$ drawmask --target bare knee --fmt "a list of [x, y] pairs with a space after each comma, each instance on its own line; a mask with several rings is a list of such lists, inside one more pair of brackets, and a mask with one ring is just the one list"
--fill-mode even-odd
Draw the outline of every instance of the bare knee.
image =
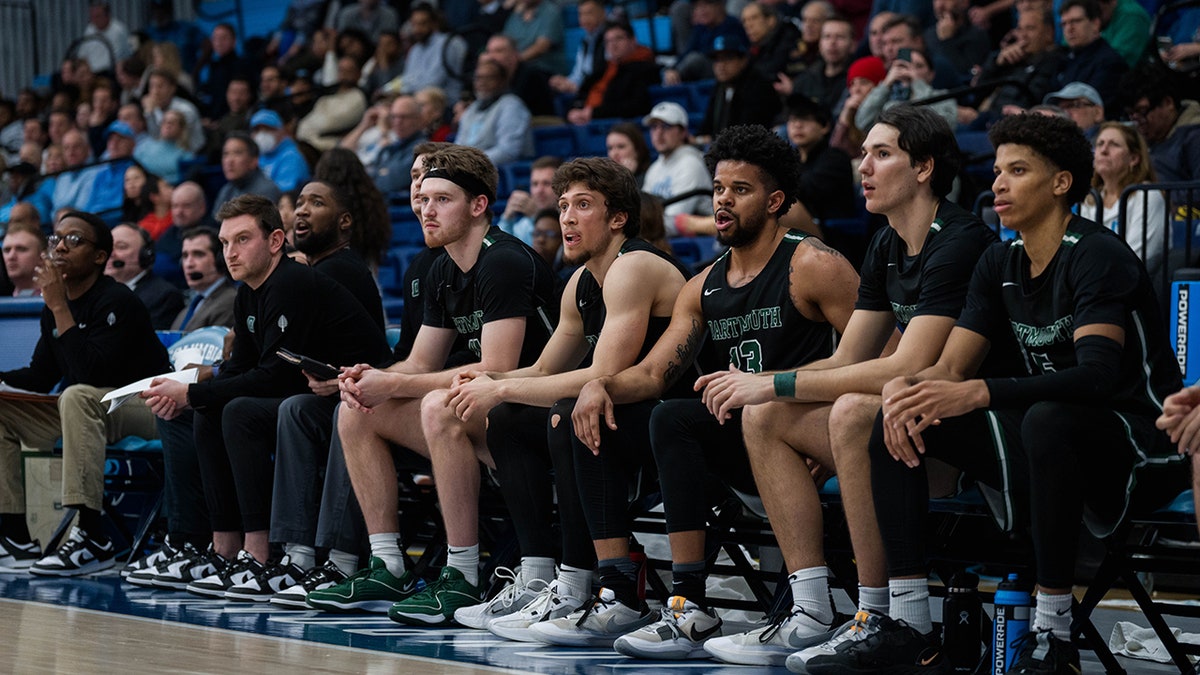
[[776, 401], [745, 407], [742, 412], [742, 420], [743, 432], [746, 438], [772, 438], [780, 436], [790, 426], [788, 409], [792, 407], [788, 403]]
[[866, 456], [866, 441], [882, 405], [879, 396], [869, 394], [851, 393], [840, 396], [834, 403], [830, 411], [829, 424], [831, 447], [835, 460], [839, 466], [843, 464], [843, 458], [852, 457], [857, 458]]
[[445, 434], [459, 431], [462, 425], [461, 421], [457, 418], [453, 409], [447, 405], [447, 390], [435, 390], [426, 395], [422, 400], [420, 406], [421, 425], [426, 437], [432, 439], [441, 437]]

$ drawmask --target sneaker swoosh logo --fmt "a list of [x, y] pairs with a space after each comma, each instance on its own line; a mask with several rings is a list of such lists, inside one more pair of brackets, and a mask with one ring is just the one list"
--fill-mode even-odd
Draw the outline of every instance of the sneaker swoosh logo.
[[940, 652], [936, 652], [927, 658], [919, 659], [919, 665], [923, 666], [927, 666], [929, 665], [940, 656]]
[[720, 631], [723, 623], [719, 622], [704, 630], [696, 630], [696, 626], [691, 626], [687, 632], [687, 637], [694, 642], [702, 642], [710, 637]]

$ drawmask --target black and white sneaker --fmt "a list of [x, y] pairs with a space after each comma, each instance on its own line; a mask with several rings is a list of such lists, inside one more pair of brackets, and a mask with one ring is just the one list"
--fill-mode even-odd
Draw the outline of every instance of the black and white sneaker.
[[91, 538], [78, 527], [73, 527], [67, 540], [60, 546], [56, 552], [40, 559], [29, 568], [31, 573], [38, 575], [63, 577], [80, 576], [108, 569], [115, 565], [115, 550], [112, 541], [101, 542]]
[[240, 584], [261, 573], [265, 567], [247, 551], [241, 549], [234, 560], [226, 560], [224, 565], [208, 576], [187, 584], [186, 590], [197, 595], [224, 599], [226, 592], [235, 585]]
[[847, 673], [866, 675], [873, 673], [893, 675], [941, 675], [950, 671], [950, 667], [941, 650], [941, 646], [937, 636], [921, 634], [903, 621], [897, 621], [883, 615], [872, 612], [869, 621], [874, 624], [875, 631], [860, 641], [852, 641], [831, 653], [813, 656], [804, 663], [805, 671], [810, 675], [843, 675]]
[[296, 565], [291, 563], [290, 556], [285, 555], [279, 562], [266, 564], [260, 573], [240, 583], [231, 586], [225, 593], [225, 598], [236, 601], [267, 602], [277, 593], [296, 584], [299, 580], [305, 576], [305, 571]]
[[128, 579], [131, 574], [144, 570], [151, 570], [161, 564], [173, 559], [178, 553], [178, 549], [173, 546], [168, 535], [161, 547], [148, 555], [143, 557], [124, 566], [120, 572], [121, 578]]
[[325, 563], [310, 570], [295, 583], [274, 594], [270, 599], [270, 603], [277, 606], [305, 610], [310, 609], [306, 602], [307, 594], [313, 591], [329, 588], [345, 580], [349, 576], [344, 573], [330, 560]]
[[0, 572], [26, 571], [38, 560], [43, 557], [40, 545], [37, 541], [25, 543], [19, 543], [5, 536], [0, 538]]
[[1037, 631], [1028, 633], [1020, 639], [1022, 643], [1018, 650], [1016, 659], [1011, 668], [1007, 671], [1007, 675], [1079, 675], [1081, 671], [1079, 651], [1071, 642], [1059, 639], [1051, 631]]
[[211, 545], [203, 552], [198, 551], [194, 545], [186, 541], [174, 557], [153, 568], [132, 573], [127, 579], [130, 583], [138, 586], [182, 590], [186, 589], [187, 584], [215, 573], [226, 561], [213, 551]]

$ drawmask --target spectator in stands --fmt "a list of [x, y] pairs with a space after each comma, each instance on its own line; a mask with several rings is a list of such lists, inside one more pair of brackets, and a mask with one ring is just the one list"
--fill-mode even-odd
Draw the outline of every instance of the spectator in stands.
[[1146, 52], [1150, 39], [1152, 20], [1146, 9], [1135, 0], [1098, 0], [1101, 18], [1102, 36], [1108, 44], [1124, 58], [1129, 68], [1134, 68]]
[[259, 110], [250, 119], [250, 129], [254, 140], [259, 149], [259, 158], [260, 166], [266, 175], [283, 191], [289, 191], [297, 188], [310, 177], [310, 168], [295, 142], [288, 133], [280, 115], [273, 110]]
[[62, 144], [66, 132], [75, 128], [79, 128], [74, 119], [71, 110], [63, 108], [52, 108], [47, 116], [47, 133], [49, 137], [49, 142], [53, 144]]
[[[132, 164], [125, 169], [123, 177], [123, 197], [120, 216], [121, 220], [128, 222], [137, 223], [146, 215], [154, 210], [150, 200], [150, 195], [157, 190], [157, 176], [154, 181], [148, 180], [148, 175], [146, 170], [138, 164]], [[157, 233], [147, 229], [155, 239]]]
[[[834, 17], [837, 13], [832, 3], [827, 0], [809, 0], [803, 6], [800, 13], [800, 25], [801, 31], [799, 43], [795, 47], [794, 65], [790, 74], [794, 76], [799, 74], [802, 70], [812, 65], [819, 57], [819, 44], [822, 27], [826, 21]], [[770, 80], [775, 81], [773, 76]]]
[[261, 106], [280, 111], [279, 106], [284, 105], [283, 97], [287, 96], [288, 84], [287, 76], [279, 66], [269, 63], [260, 70], [258, 98]]
[[203, 44], [206, 39], [199, 27], [193, 22], [177, 20], [174, 15], [174, 3], [170, 0], [151, 0], [149, 4], [149, 20], [143, 29], [149, 38], [157, 44], [171, 44], [176, 45], [183, 71], [189, 72], [194, 69]]
[[210, 120], [205, 124], [206, 128], [216, 132], [214, 139], [223, 137], [231, 131], [249, 131], [249, 120], [254, 102], [252, 83], [239, 73], [229, 80], [225, 93], [226, 111], [221, 117]]
[[388, 135], [380, 140], [378, 154], [374, 161], [366, 168], [378, 190], [384, 194], [400, 192], [407, 188], [411, 181], [410, 174], [414, 157], [414, 148], [428, 139], [422, 128], [420, 110], [415, 98], [408, 95], [401, 95], [394, 100], [388, 109], [387, 117]]
[[311, 112], [300, 120], [296, 134], [298, 139], [309, 143], [319, 150], [324, 151], [335, 147], [339, 139], [356, 125], [367, 109], [367, 99], [357, 85], [361, 72], [360, 66], [352, 57], [342, 57], [337, 60], [337, 86], [334, 92], [317, 99]]
[[450, 136], [452, 129], [447, 120], [448, 100], [446, 92], [437, 87], [430, 86], [420, 90], [414, 96], [418, 104], [422, 120], [422, 127], [432, 142], [443, 142]]
[[809, 66], [793, 80], [784, 76], [777, 76], [774, 87], [776, 92], [782, 96], [798, 93], [817, 102], [832, 114], [838, 111], [837, 107], [846, 92], [846, 74], [851, 61], [854, 47], [853, 28], [848, 20], [840, 16], [836, 16], [824, 22], [818, 49], [821, 59]]
[[[49, 145], [45, 149], [41, 172], [43, 176], [50, 176], [66, 169], [67, 167], [64, 150], [61, 145]], [[42, 147], [35, 143], [34, 147]]]
[[780, 18], [778, 10], [765, 2], [749, 2], [742, 9], [742, 27], [750, 44], [750, 67], [771, 83], [783, 76], [790, 80], [805, 70], [798, 58], [797, 48], [802, 39], [799, 28], [789, 20]]
[[86, 129], [93, 152], [98, 155], [103, 152], [105, 144], [105, 131], [110, 124], [117, 120], [118, 105], [116, 96], [111, 82], [107, 78], [102, 80], [92, 91], [90, 100], [91, 108], [85, 125], [76, 125], [80, 128]]
[[534, 228], [532, 238], [532, 247], [547, 263], [557, 274], [561, 274], [564, 264], [562, 258], [562, 234], [558, 219], [558, 210], [556, 206], [539, 210], [534, 216]]
[[100, 158], [102, 163], [88, 171], [91, 184], [88, 199], [83, 203], [90, 213], [103, 214], [120, 208], [123, 202], [125, 173], [127, 168], [134, 163], [132, 157], [135, 141], [135, 132], [125, 123], [118, 121], [111, 124], [106, 133], [107, 150]]
[[508, 198], [504, 212], [496, 223], [497, 227], [526, 243], [532, 245], [535, 226], [534, 218], [539, 211], [554, 206], [556, 202], [556, 195], [553, 189], [554, 173], [563, 162], [559, 157], [543, 156], [534, 161], [531, 168], [528, 191], [519, 188], [512, 191]]
[[56, 188], [56, 179], [40, 177], [35, 166], [27, 162], [21, 161], [7, 168], [4, 174], [11, 197], [0, 206], [0, 223], [12, 220], [12, 214], [21, 203], [36, 209], [36, 222], [51, 222], [53, 213], [53, 201]]
[[1065, 63], [1056, 80], [1058, 87], [1077, 81], [1092, 85], [1108, 105], [1106, 117], [1115, 118], [1119, 107], [1115, 103], [1120, 96], [1119, 82], [1128, 69], [1126, 62], [1107, 42], [1101, 34], [1101, 18], [1099, 6], [1096, 0], [1065, 0], [1059, 13], [1064, 39], [1068, 49]]
[[24, 139], [24, 130], [25, 118], [20, 117], [16, 112], [16, 108], [12, 101], [4, 99], [0, 101], [0, 117], [5, 118], [0, 126], [0, 150], [5, 161], [11, 163], [15, 160], [20, 146]]
[[507, 75], [507, 88], [522, 100], [533, 116], [552, 116], [556, 114], [553, 102], [553, 93], [548, 83], [548, 74], [532, 65], [521, 61], [514, 41], [506, 35], [494, 35], [486, 42], [486, 48], [479, 60], [492, 60], [502, 66]]
[[234, 301], [236, 294], [236, 287], [228, 275], [223, 256], [223, 248], [217, 231], [208, 226], [192, 227], [183, 235], [182, 252], [182, 268], [191, 297], [186, 308], [176, 316], [170, 330], [188, 332], [208, 326], [232, 326], [234, 322]]
[[[935, 76], [931, 59], [926, 51], [919, 49], [912, 49], [901, 53], [893, 60], [883, 81], [867, 95], [859, 107], [855, 117], [855, 125], [860, 129], [868, 129], [872, 127], [881, 111], [897, 105], [947, 93], [932, 86]], [[957, 107], [953, 98], [926, 105], [941, 115], [953, 129], [958, 125]]]
[[195, 182], [187, 181], [175, 187], [171, 193], [171, 215], [172, 225], [159, 235], [155, 245], [156, 251], [155, 273], [179, 285], [185, 285], [186, 281], [179, 272], [182, 252], [182, 234], [198, 226], [206, 226], [216, 230], [216, 223], [208, 214], [203, 189]]
[[449, 35], [446, 31], [445, 21], [439, 12], [427, 2], [419, 2], [413, 5], [408, 23], [411, 45], [405, 58], [404, 69], [400, 77], [401, 83], [400, 92], [414, 94], [429, 86], [437, 86], [446, 92], [447, 98], [457, 102], [461, 93], [460, 75], [465, 74], [467, 46], [462, 37]]
[[638, 117], [648, 112], [653, 107], [648, 88], [659, 83], [658, 69], [651, 49], [637, 43], [632, 29], [626, 22], [608, 23], [603, 31], [606, 60], [602, 67], [586, 78], [580, 87], [572, 109], [567, 114], [568, 122], [577, 125], [585, 125], [593, 119]]
[[248, 134], [236, 132], [229, 135], [223, 145], [221, 165], [224, 176], [227, 182], [218, 192], [214, 202], [218, 211], [222, 205], [236, 197], [245, 194], [261, 195], [275, 203], [282, 191], [264, 174], [259, 165], [259, 147]]
[[751, 124], [758, 124], [768, 127], [774, 126], [782, 108], [780, 98], [773, 89], [773, 80], [767, 79], [749, 67], [748, 47], [741, 37], [734, 35], [716, 37], [708, 53], [716, 82], [708, 101], [705, 113], [698, 130], [699, 142], [704, 143], [729, 126]]
[[395, 33], [382, 33], [379, 37], [373, 55], [364, 67], [362, 79], [362, 87], [367, 94], [372, 99], [382, 93], [382, 88], [389, 82], [402, 75], [405, 64], [404, 54], [399, 35]]
[[984, 62], [975, 84], [1010, 78], [1018, 78], [1026, 84], [1027, 89], [1014, 85], [1005, 85], [996, 89], [980, 107], [981, 112], [991, 112], [984, 117], [984, 122], [994, 122], [1002, 115], [1016, 113], [1038, 103], [1052, 90], [1065, 56], [1054, 42], [1054, 15], [1048, 8], [1020, 13], [1013, 33], [1013, 41], [990, 54]]
[[153, 273], [153, 266], [156, 253], [155, 242], [148, 232], [132, 223], [120, 223], [112, 229], [113, 251], [105, 269], [105, 274], [128, 287], [146, 307], [151, 316], [151, 322], [155, 330], [168, 330], [184, 305], [183, 298], [178, 288]]
[[186, 119], [183, 113], [177, 110], [168, 110], [163, 117], [158, 138], [147, 138], [143, 143], [135, 144], [133, 156], [135, 160], [149, 171], [158, 174], [172, 184], [178, 183], [180, 178], [180, 161], [190, 161], [195, 155], [187, 148]]
[[256, 578], [270, 562], [268, 535], [271, 487], [271, 456], [274, 451], [277, 410], [281, 399], [306, 390], [301, 370], [280, 360], [275, 351], [282, 348], [326, 362], [343, 363], [374, 362], [387, 356], [385, 337], [352, 294], [340, 284], [284, 256], [282, 225], [274, 203], [258, 195], [244, 195], [227, 204], [218, 214], [222, 221], [221, 235], [231, 276], [242, 283], [235, 302], [235, 337], [231, 356], [213, 379], [189, 385], [161, 379], [144, 394], [152, 410], [162, 419], [171, 419], [190, 407], [196, 411], [194, 437], [213, 534], [216, 573], [187, 585], [189, 591], [219, 598], [236, 585]]
[[145, 62], [139, 56], [135, 55], [119, 61], [116, 70], [115, 76], [120, 88], [119, 100], [123, 104], [140, 102], [146, 93], [146, 86], [143, 81], [147, 67]]
[[[53, 196], [53, 212], [57, 213], [60, 209], [86, 204], [89, 199], [92, 184], [90, 170], [85, 168], [89, 161], [90, 147], [83, 132], [73, 128], [65, 134], [62, 146], [67, 166], [71, 171], [57, 175]], [[44, 218], [52, 214], [43, 214]]]
[[80, 59], [85, 60], [93, 73], [104, 73], [112, 71], [116, 62], [128, 58], [133, 52], [129, 31], [124, 22], [112, 17], [110, 3], [102, 0], [92, 0], [89, 4], [89, 21], [84, 31], [84, 39], [77, 48], [76, 53]]
[[[145, 115], [141, 106], [136, 103], [125, 103], [118, 108], [117, 119], [127, 124], [135, 132], [135, 148], [149, 141], [151, 137], [148, 133]], [[185, 148], [190, 141], [188, 134], [187, 119], [185, 115], [183, 126], [184, 131], [183, 135]]]
[[746, 37], [743, 28], [737, 18], [727, 15], [723, 0], [695, 0], [692, 9], [692, 27], [689, 40], [682, 48], [674, 65], [663, 72], [663, 83], [669, 85], [677, 85], [684, 81], [693, 81], [712, 78], [712, 67], [707, 55], [717, 37], [735, 35], [744, 41]]
[[851, 158], [843, 151], [829, 145], [832, 122], [830, 114], [816, 102], [801, 95], [794, 95], [788, 99], [786, 127], [787, 138], [800, 156], [800, 177], [797, 189], [798, 205], [818, 224], [832, 218], [851, 218], [857, 215], [857, 209]]
[[[170, 366], [165, 348], [154, 333], [147, 310], [131, 291], [102, 274], [113, 244], [108, 225], [93, 215], [69, 210], [57, 223], [48, 243], [52, 252], [37, 269], [35, 279], [45, 301], [38, 344], [28, 367], [0, 373], [0, 381], [9, 386], [46, 393], [61, 382], [66, 387], [55, 402], [0, 400], [0, 435], [5, 465], [0, 474], [0, 564], [10, 569], [30, 569], [35, 573], [56, 576], [79, 576], [112, 567], [117, 550], [105, 534], [101, 516], [106, 442], [128, 435], [158, 437], [150, 410], [138, 400], [129, 402], [109, 414], [99, 400], [116, 386], [169, 371]], [[57, 551], [42, 558], [39, 543], [32, 541], [27, 529], [20, 446], [49, 449], [61, 435], [63, 442], [63, 505], [79, 511], [79, 522]]]
[[338, 142], [339, 147], [353, 150], [364, 166], [370, 170], [375, 164], [383, 147], [394, 140], [390, 127], [389, 111], [394, 98], [390, 98], [369, 107], [358, 124]]
[[382, 33], [398, 33], [400, 26], [399, 17], [395, 9], [379, 0], [359, 0], [357, 2], [343, 6], [336, 16], [332, 26], [339, 32], [349, 29], [355, 29], [361, 31], [373, 41], [378, 41]]
[[568, 75], [553, 74], [548, 83], [557, 92], [565, 94], [576, 94], [584, 82], [591, 76], [604, 70], [606, 59], [606, 47], [604, 43], [604, 36], [606, 29], [606, 11], [603, 0], [583, 0], [577, 4], [579, 28], [583, 31], [580, 42]]
[[386, 202], [353, 152], [342, 148], [336, 148], [323, 154], [314, 171], [314, 178], [332, 185], [338, 190], [347, 195], [348, 207], [355, 225], [351, 231], [350, 246], [372, 269], [376, 269], [382, 260], [391, 238], [391, 227]]
[[[703, 641], [720, 633], [721, 622], [706, 601], [705, 527], [710, 501], [697, 486], [713, 479], [742, 491], [753, 488], [739, 418], [713, 417], [699, 399], [675, 397], [666, 391], [679, 379], [688, 380], [701, 340], [710, 341], [715, 359], [704, 358], [696, 365], [704, 372], [790, 368], [829, 355], [828, 334], [845, 326], [853, 308], [853, 290], [858, 278], [850, 264], [817, 240], [778, 226], [778, 215], [795, 201], [797, 156], [787, 142], [762, 126], [749, 125], [730, 128], [717, 137], [704, 160], [713, 171], [711, 203], [719, 221], [718, 240], [731, 251], [680, 290], [669, 326], [641, 361], [612, 376], [588, 382], [580, 391], [572, 416], [577, 443], [575, 457], [578, 488], [589, 524], [605, 523], [603, 538], [595, 540], [604, 590], [579, 612], [537, 624], [530, 629], [538, 639], [555, 644], [607, 644], [610, 640], [619, 653], [642, 658], [683, 659], [703, 656]], [[637, 597], [638, 565], [628, 562], [627, 490], [615, 491], [643, 461], [647, 440], [658, 467], [672, 552], [672, 610], [655, 617]], [[614, 405], [640, 403], [643, 410], [636, 423], [613, 424]], [[745, 323], [740, 320], [762, 308], [779, 320]], [[745, 344], [755, 344], [753, 356], [738, 350]], [[727, 332], [720, 327], [736, 323], [740, 326]], [[798, 284], [800, 275], [816, 283]], [[686, 621], [692, 630], [677, 630]]]
[[502, 34], [513, 40], [521, 61], [537, 68], [549, 75], [568, 73], [568, 67], [563, 49], [564, 31], [562, 20], [562, 10], [557, 3], [546, 0], [518, 0], [503, 27]]
[[952, 68], [951, 74], [960, 85], [970, 80], [973, 70], [983, 63], [988, 54], [990, 39], [987, 32], [972, 24], [968, 18], [969, 0], [933, 0], [933, 9], [936, 23], [925, 30], [923, 37], [925, 45], [932, 58], [942, 60]]
[[161, 124], [166, 111], [173, 109], [183, 113], [187, 121], [188, 137], [188, 147], [192, 152], [197, 152], [204, 147], [205, 138], [199, 112], [193, 104], [186, 100], [177, 96], [177, 85], [173, 77], [164, 71], [150, 70], [148, 92], [142, 103], [149, 134], [153, 137], [159, 137]]
[[154, 188], [149, 194], [149, 198], [152, 209], [138, 222], [139, 226], [151, 233], [156, 242], [172, 225], [171, 203], [173, 188], [165, 179], [148, 174], [147, 181]]
[[838, 116], [830, 140], [830, 145], [841, 149], [851, 156], [861, 152], [861, 143], [865, 138], [866, 132], [856, 125], [857, 114], [866, 97], [883, 81], [887, 73], [882, 60], [874, 56], [868, 56], [854, 61], [847, 72], [847, 95]]
[[[175, 79], [179, 88], [189, 97], [195, 97], [196, 87], [191, 75], [183, 69], [179, 52], [175, 45], [170, 43], [155, 43], [150, 50], [151, 60], [150, 64], [152, 68], [169, 72]], [[142, 82], [143, 87], [149, 83]]]
[[246, 73], [248, 65], [237, 53], [237, 38], [233, 26], [227, 23], [218, 23], [211, 32], [211, 54], [206, 58], [202, 58], [198, 67], [196, 94], [203, 117], [210, 120], [215, 120], [224, 116], [229, 110], [225, 94], [231, 80], [236, 76]]
[[30, 297], [40, 295], [41, 289], [35, 279], [36, 271], [47, 248], [46, 238], [42, 232], [36, 212], [23, 214], [19, 211], [28, 211], [31, 207], [26, 203], [24, 209], [13, 209], [8, 218], [6, 230], [1, 248], [6, 275], [13, 288], [11, 297]]
[[283, 63], [300, 54], [308, 44], [310, 39], [321, 27], [326, 20], [328, 5], [320, 0], [291, 0], [288, 4], [284, 17], [280, 25], [272, 34], [264, 51], [266, 56], [278, 63]]
[[[490, 602], [454, 611], [454, 621], [472, 628], [489, 628], [495, 620], [505, 622], [496, 634], [506, 637], [528, 636], [530, 626], [545, 618], [557, 604], [554, 619], [584, 606], [591, 594], [590, 580], [596, 556], [576, 487], [572, 435], [565, 419], [581, 386], [598, 377], [608, 377], [634, 364], [641, 353], [650, 348], [669, 322], [670, 309], [689, 274], [685, 268], [637, 236], [640, 212], [639, 192], [628, 171], [606, 158], [581, 158], [564, 165], [553, 179], [561, 214], [561, 232], [566, 238], [565, 261], [581, 266], [568, 281], [558, 329], [533, 367], [499, 375], [470, 368], [459, 374], [443, 408], [429, 406], [423, 423], [436, 466], [473, 464], [477, 451], [493, 459], [518, 537], [522, 564], [512, 583]], [[557, 492], [559, 535], [552, 530], [553, 492]], [[555, 574], [555, 557], [561, 542], [563, 567]], [[545, 479], [553, 472], [555, 490]], [[632, 423], [638, 418], [621, 416]]]
[[[469, 340], [482, 371], [505, 371], [530, 365], [549, 337], [550, 326], [537, 317], [556, 311], [549, 303], [553, 292], [553, 274], [540, 258], [523, 243], [489, 226], [488, 211], [495, 194], [498, 173], [482, 152], [462, 145], [441, 148], [425, 161], [429, 169], [421, 184], [423, 220], [427, 246], [446, 246], [447, 256], [436, 261], [424, 283], [426, 289], [458, 289], [453, 297], [439, 290], [430, 295], [423, 324], [408, 359], [382, 370], [357, 367], [342, 374], [343, 404], [339, 407], [338, 428], [348, 470], [369, 531], [372, 556], [367, 572], [324, 591], [309, 593], [308, 603], [316, 608], [337, 607], [328, 601], [350, 602], [415, 599], [413, 603], [392, 605], [388, 616], [398, 621], [433, 623], [444, 618], [436, 606], [421, 610], [414, 577], [406, 570], [400, 544], [391, 442], [428, 456], [430, 447], [417, 420], [423, 418], [425, 405], [444, 406], [444, 394], [425, 397], [431, 392], [451, 386], [455, 371], [440, 370], [458, 333]], [[472, 456], [469, 471], [435, 469], [452, 551], [439, 579], [425, 589], [448, 611], [480, 599], [478, 544], [474, 544], [479, 472]], [[485, 235], [495, 243], [481, 248]]]
[[663, 102], [655, 106], [642, 122], [650, 131], [651, 143], [659, 155], [647, 169], [643, 182], [643, 190], [660, 197], [666, 202], [664, 210], [664, 227], [669, 236], [684, 235], [691, 232], [687, 215], [705, 215], [711, 207], [711, 178], [699, 150], [689, 144], [688, 117], [683, 107], [673, 102]]
[[1060, 90], [1047, 94], [1042, 103], [1054, 105], [1067, 112], [1069, 116], [1084, 133], [1089, 140], [1094, 140], [1100, 125], [1104, 120], [1104, 104], [1098, 92], [1088, 84], [1081, 82], [1071, 82]]
[[[1128, 102], [1127, 113], [1149, 145], [1152, 162], [1159, 181], [1190, 181], [1200, 179], [1200, 102], [1183, 98], [1182, 91], [1169, 71], [1159, 68], [1147, 70], [1134, 71], [1121, 87]], [[1184, 195], [1173, 194], [1173, 199], [1182, 203]]]
[[642, 129], [634, 123], [622, 122], [611, 127], [606, 138], [606, 144], [607, 156], [632, 172], [639, 187], [643, 186], [645, 174], [651, 162], [649, 147], [646, 142]]
[[494, 60], [481, 58], [474, 72], [474, 90], [475, 100], [463, 110], [457, 121], [456, 143], [481, 149], [494, 164], [503, 164], [533, 155], [533, 147], [530, 111], [517, 95], [508, 90], [509, 75], [503, 66]]
[[1102, 207], [1098, 208], [1093, 196], [1089, 194], [1080, 206], [1079, 216], [1099, 223], [1118, 233], [1123, 232], [1126, 242], [1145, 265], [1152, 281], [1159, 282], [1164, 252], [1164, 241], [1166, 202], [1160, 190], [1135, 191], [1126, 200], [1126, 221], [1119, 223], [1120, 198], [1126, 188], [1142, 183], [1153, 183], [1157, 181], [1147, 144], [1136, 129], [1119, 122], [1104, 122], [1095, 136], [1092, 187], [1100, 194]]
[[[887, 617], [871, 617], [879, 630], [875, 637], [826, 658], [830, 666], [867, 661], [885, 667], [907, 662], [937, 640], [931, 629], [922, 522], [927, 511], [925, 458], [936, 457], [970, 470], [978, 482], [1009, 494], [1008, 504], [1017, 519], [1030, 518], [1037, 582], [1036, 607], [1031, 608], [1031, 631], [1009, 672], [1079, 672], [1079, 654], [1070, 641], [1076, 558], [1081, 522], [1096, 538], [1110, 535], [1128, 512], [1133, 485], [1160, 492], [1164, 501], [1174, 494], [1163, 489], [1180, 459], [1153, 425], [1162, 400], [1180, 387], [1179, 370], [1165, 333], [1155, 290], [1143, 267], [1125, 244], [1105, 228], [1071, 215], [1070, 206], [1086, 196], [1091, 176], [1091, 147], [1072, 122], [1034, 115], [1016, 115], [1000, 120], [989, 133], [997, 149], [995, 191], [1001, 222], [1020, 233], [1025, 246], [991, 247], [977, 266], [963, 310], [937, 363], [912, 378], [897, 378], [884, 387], [883, 425], [876, 423], [870, 450], [871, 481], [875, 489], [875, 508], [887, 555], [890, 599]], [[1015, 360], [1016, 369], [976, 371], [986, 352], [1017, 325], [1059, 327], [1053, 340], [1040, 330], [1016, 332], [1023, 354], [1038, 353], [1037, 360]], [[1024, 270], [1042, 270], [1033, 284]], [[964, 453], [964, 439], [975, 439]], [[888, 644], [887, 656], [876, 648]]]

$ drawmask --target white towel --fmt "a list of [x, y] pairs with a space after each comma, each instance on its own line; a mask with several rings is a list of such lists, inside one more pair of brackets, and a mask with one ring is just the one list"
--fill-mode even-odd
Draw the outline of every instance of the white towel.
[[[1109, 642], [1109, 648], [1114, 654], [1163, 663], [1171, 663], [1172, 659], [1153, 629], [1142, 627], [1130, 622], [1122, 622], [1115, 623]], [[1180, 628], [1170, 627], [1171, 634], [1181, 643], [1200, 644], [1200, 634], [1183, 633]], [[1188, 656], [1193, 663], [1197, 662], [1197, 656]]]

